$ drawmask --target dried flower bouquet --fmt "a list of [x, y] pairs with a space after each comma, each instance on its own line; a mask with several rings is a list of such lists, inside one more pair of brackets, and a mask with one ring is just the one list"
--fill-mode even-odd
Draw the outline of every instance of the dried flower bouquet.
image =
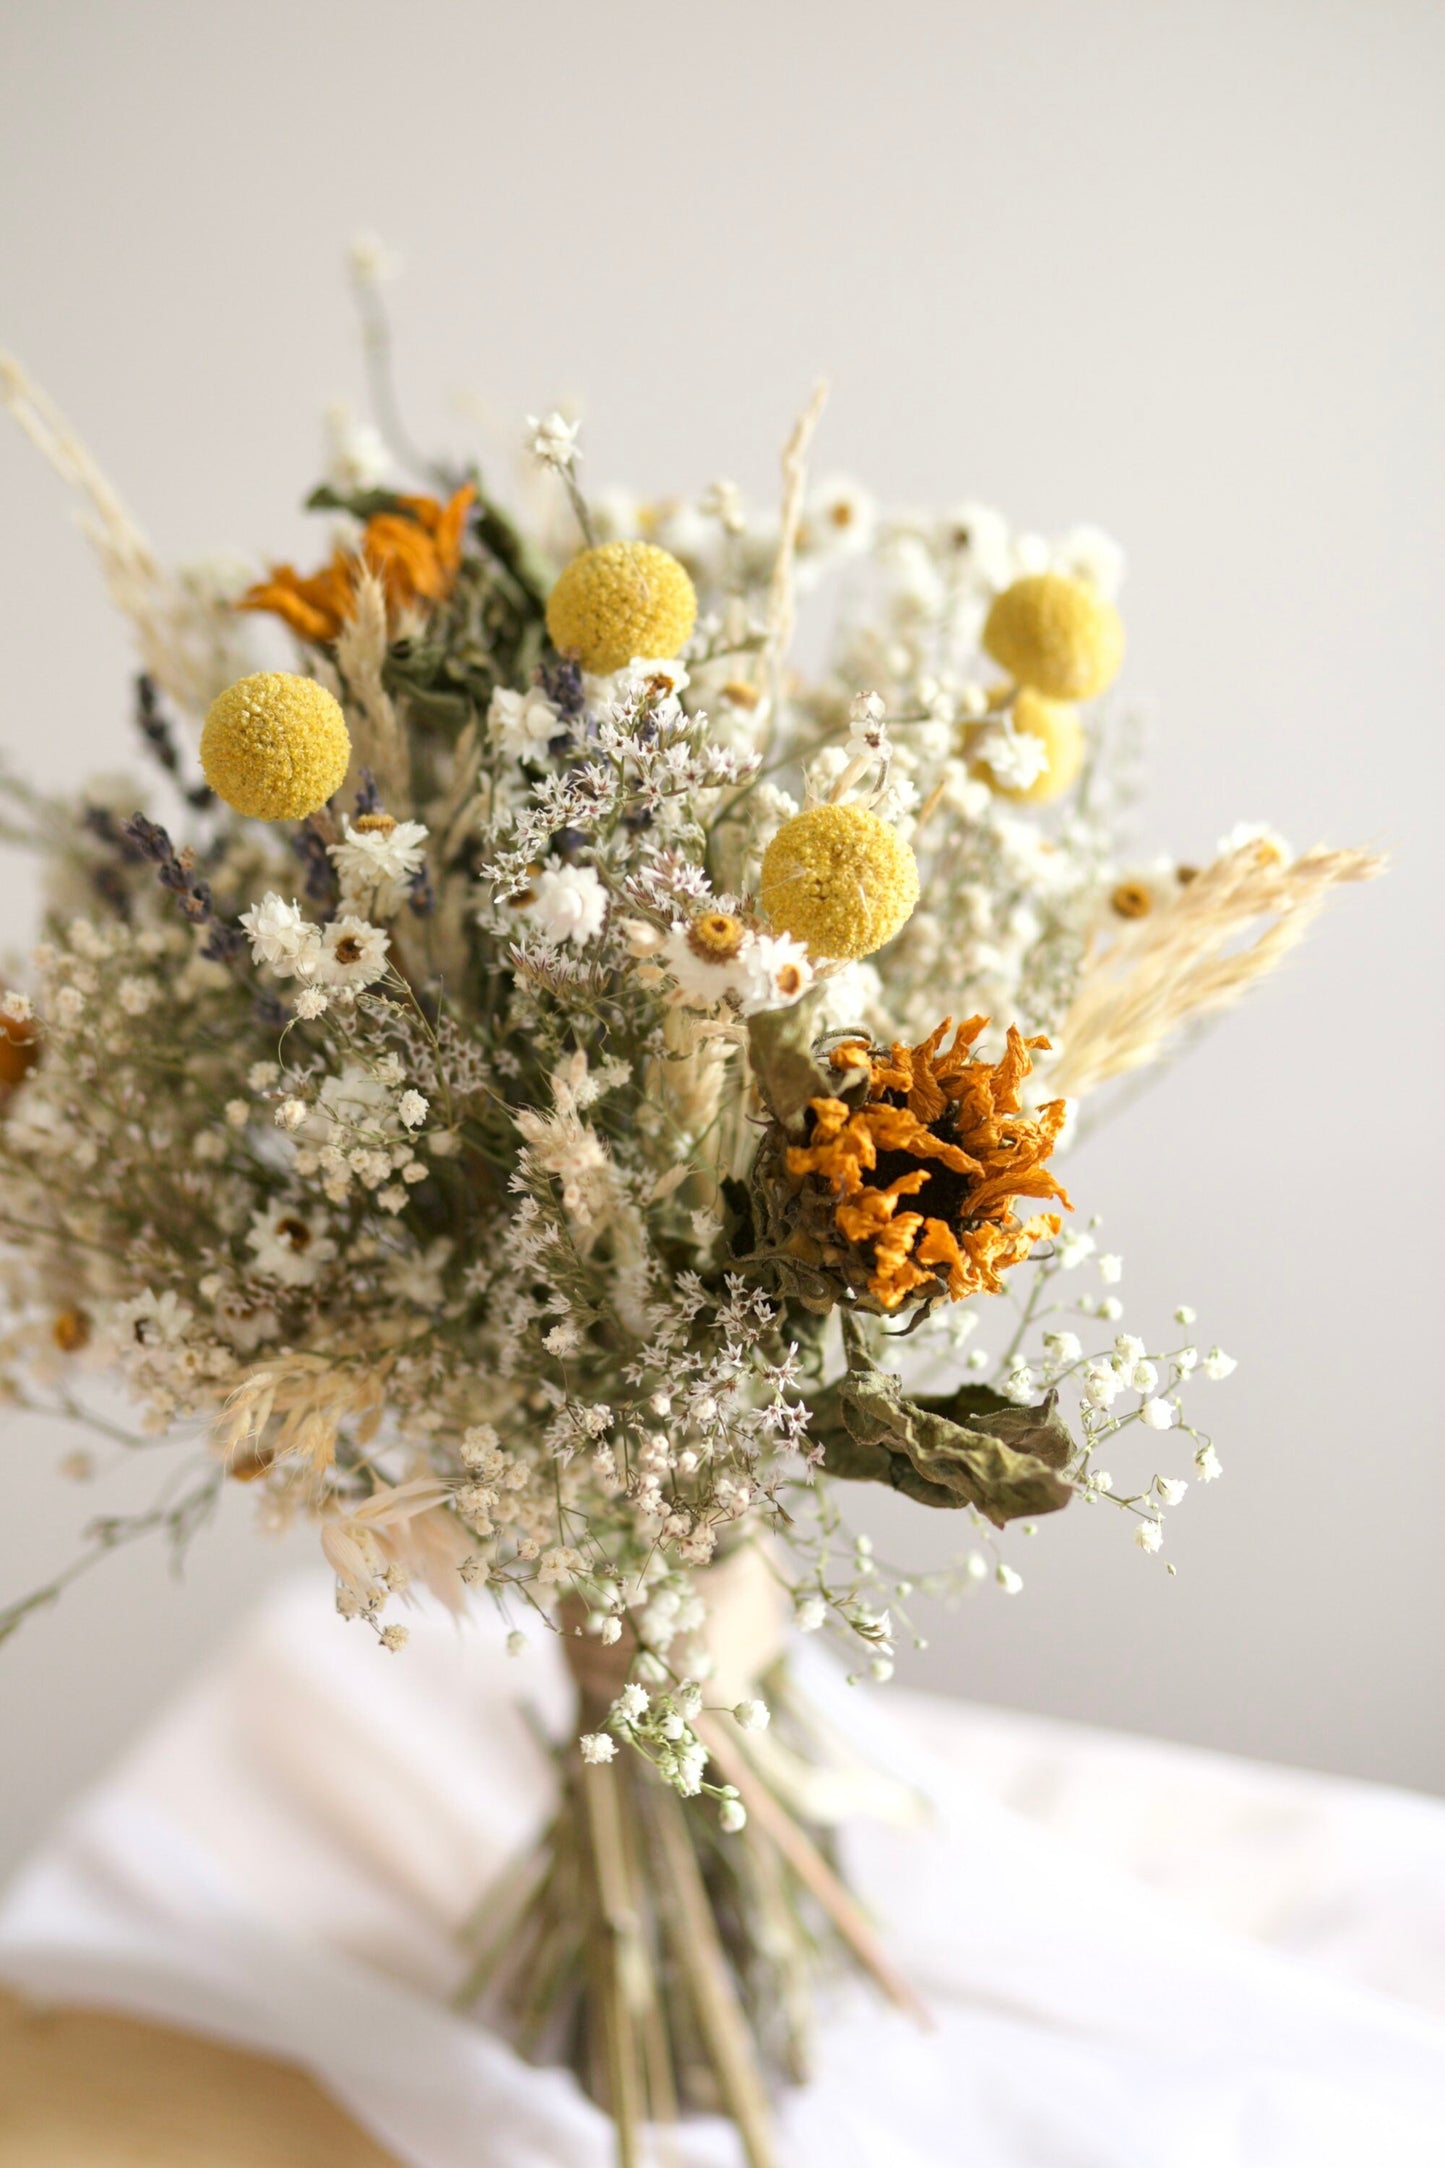
[[[785, 1626], [840, 1636], [861, 1678], [886, 1679], [915, 1588], [845, 1527], [841, 1483], [873, 1481], [966, 1516], [976, 1539], [955, 1579], [1019, 1587], [996, 1532], [1074, 1502], [1118, 1510], [1148, 1553], [1188, 1485], [1220, 1473], [1192, 1396], [1234, 1364], [1197, 1346], [1190, 1310], [1149, 1342], [1122, 1328], [1119, 1271], [1060, 1177], [1078, 1122], [1274, 965], [1335, 887], [1378, 870], [1358, 851], [1292, 853], [1268, 831], [1241, 828], [1198, 868], [1124, 849], [1134, 732], [1109, 695], [1123, 658], [1119, 551], [1098, 531], [1021, 535], [985, 506], [887, 513], [856, 483], [807, 479], [816, 397], [785, 448], [780, 505], [758, 510], [722, 481], [691, 503], [583, 496], [575, 423], [530, 421], [523, 516], [504, 510], [475, 469], [427, 467], [344, 416], [314, 506], [332, 517], [317, 569], [162, 568], [71, 431], [12, 363], [5, 399], [72, 489], [139, 652], [135, 718], [155, 769], [150, 789], [105, 779], [64, 802], [8, 777], [6, 834], [39, 850], [46, 878], [44, 939], [0, 1008], [5, 1392], [134, 1445], [181, 1430], [197, 1444], [191, 1477], [142, 1516], [96, 1520], [75, 1569], [153, 1527], [182, 1547], [231, 1484], [248, 1484], [268, 1527], [313, 1517], [345, 1617], [400, 1652], [413, 1588], [560, 1636], [580, 1689], [578, 1733], [560, 1749], [558, 1819], [512, 1902], [487, 1901], [468, 1990], [534, 2054], [568, 2058], [613, 2115], [626, 2163], [647, 2120], [719, 2105], [755, 2164], [771, 2160], [769, 2081], [804, 2076], [815, 1972], [839, 1952], [910, 2001], [838, 1876], [815, 1770], [830, 1754], [780, 1666]], [[821, 589], [833, 644], [807, 673], [793, 659], [794, 617]], [[375, 263], [356, 261], [383, 414], [392, 412]], [[95, 1397], [114, 1373], [142, 1412], [132, 1434]], [[10, 1606], [4, 1628], [57, 1594], [65, 1575]]]

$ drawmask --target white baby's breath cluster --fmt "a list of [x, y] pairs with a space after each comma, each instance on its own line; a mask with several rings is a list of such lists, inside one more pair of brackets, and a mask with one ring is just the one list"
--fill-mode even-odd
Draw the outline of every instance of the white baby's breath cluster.
[[[456, 551], [446, 554], [446, 502], [390, 491], [406, 452], [339, 411], [323, 502], [351, 526], [324, 585], [254, 589], [297, 635], [296, 668], [336, 691], [352, 738], [352, 772], [331, 803], [284, 827], [243, 819], [200, 787], [182, 688], [196, 682], [196, 610], [210, 613], [207, 652], [232, 658], [245, 634], [235, 583], [192, 588], [185, 657], [145, 679], [138, 717], [161, 771], [147, 789], [109, 779], [62, 803], [10, 778], [11, 826], [41, 846], [48, 874], [44, 937], [0, 1003], [3, 1381], [10, 1400], [124, 1433], [95, 1396], [116, 1372], [139, 1409], [133, 1443], [178, 1430], [195, 1445], [193, 1478], [147, 1514], [99, 1523], [93, 1556], [155, 1526], [181, 1547], [225, 1492], [244, 1491], [270, 1527], [313, 1517], [346, 1614], [401, 1652], [400, 1607], [423, 1588], [454, 1608], [490, 1599], [512, 1638], [559, 1623], [617, 1676], [579, 1742], [588, 1769], [635, 1750], [682, 1796], [707, 1795], [727, 1830], [746, 1818], [735, 1787], [715, 1780], [709, 1739], [761, 1733], [771, 1710], [757, 1693], [713, 1698], [706, 1567], [763, 1544], [797, 1631], [836, 1630], [864, 1679], [885, 1680], [936, 1577], [902, 1577], [847, 1527], [814, 1414], [843, 1365], [840, 1317], [902, 1391], [966, 1389], [1000, 1418], [1058, 1410], [1072, 1442], [1049, 1479], [1085, 1506], [1122, 1509], [1145, 1553], [1162, 1551], [1167, 1515], [1221, 1471], [1194, 1397], [1234, 1367], [1181, 1310], [1161, 1343], [1123, 1327], [1120, 1259], [1098, 1247], [1097, 1222], [1068, 1220], [999, 1295], [924, 1302], [906, 1343], [815, 1233], [796, 1229], [760, 1049], [800, 1033], [798, 1061], [860, 1037], [882, 1050], [978, 1012], [996, 1055], [1010, 1026], [1041, 1036], [1024, 1110], [1073, 1089], [1070, 1014], [1094, 957], [1132, 958], [1216, 865], [1285, 865], [1277, 838], [1242, 833], [1201, 869], [1136, 858], [1120, 840], [1134, 753], [1127, 714], [1089, 706], [1082, 778], [1053, 804], [1031, 798], [1051, 758], [981, 643], [991, 606], [1018, 582], [1053, 572], [1111, 605], [1123, 559], [1094, 529], [1038, 537], [979, 504], [897, 513], [848, 477], [790, 483], [781, 511], [718, 481], [692, 501], [580, 496], [578, 424], [554, 412], [525, 423], [534, 484], [550, 492], [526, 530], [459, 470]], [[764, 856], [788, 823], [824, 808], [858, 808], [890, 827], [918, 867], [919, 903], [879, 954], [827, 955], [764, 906]], [[667, 551], [697, 597], [684, 650], [599, 673], [549, 641], [546, 603], [580, 538]], [[969, 1504], [975, 1538], [948, 1585], [1022, 1587], [988, 1512]], [[840, 630], [807, 675], [784, 654], [792, 609]], [[352, 265], [365, 297], [387, 269], [369, 244]], [[337, 582], [353, 613], [327, 625]]]

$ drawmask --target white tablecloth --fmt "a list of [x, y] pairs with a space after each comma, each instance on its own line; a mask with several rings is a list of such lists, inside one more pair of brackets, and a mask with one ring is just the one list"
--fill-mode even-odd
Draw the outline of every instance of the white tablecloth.
[[[939, 2019], [928, 2037], [860, 1993], [829, 2017], [817, 2083], [786, 2098], [779, 2116], [787, 2168], [1428, 2168], [1445, 2164], [1445, 1806], [1400, 1794], [888, 1690], [866, 1701], [867, 1732], [881, 1761], [934, 1798], [935, 1824], [923, 1833], [859, 1826], [846, 1844], [851, 1871], [887, 1926], [889, 1945]], [[305, 2064], [398, 2158], [419, 2168], [611, 2168], [607, 2124], [562, 2073], [536, 2071], [445, 2006], [463, 1967], [456, 1931], [546, 1813], [549, 1771], [517, 1707], [524, 1697], [560, 1725], [567, 1696], [546, 1639], [511, 1661], [488, 1623], [461, 1628], [423, 1612], [398, 1658], [332, 1616], [324, 1586], [308, 1580], [269, 1604], [232, 1651], [55, 1834], [0, 1906], [0, 1978], [35, 1995], [133, 2011]], [[736, 2168], [732, 2133], [712, 2121], [686, 2125], [670, 2157], [682, 2168]], [[809, 1689], [855, 1728], [866, 1707], [805, 1647]]]

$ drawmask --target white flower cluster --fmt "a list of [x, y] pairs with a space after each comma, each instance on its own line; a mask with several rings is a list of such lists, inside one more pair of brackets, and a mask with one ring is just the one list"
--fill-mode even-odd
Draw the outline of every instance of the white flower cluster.
[[240, 922], [250, 939], [253, 959], [280, 979], [296, 978], [304, 982], [298, 998], [298, 1013], [310, 1020], [324, 1014], [333, 995], [350, 996], [378, 981], [387, 969], [389, 939], [385, 930], [350, 912], [319, 925], [307, 919], [294, 901], [288, 903], [272, 891], [258, 904], [242, 914]]
[[738, 926], [733, 953], [711, 953], [700, 943], [692, 922], [678, 921], [663, 938], [660, 954], [685, 1001], [700, 1008], [715, 1009], [728, 1002], [744, 1017], [794, 1005], [814, 983], [813, 964], [805, 944], [788, 935], [773, 935]]

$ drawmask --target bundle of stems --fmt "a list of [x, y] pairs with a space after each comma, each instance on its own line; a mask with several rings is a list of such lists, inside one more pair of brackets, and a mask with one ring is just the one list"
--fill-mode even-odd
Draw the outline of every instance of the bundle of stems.
[[[725, 1834], [707, 1800], [683, 1801], [637, 1753], [585, 1764], [575, 1743], [560, 1750], [558, 1808], [536, 1851], [501, 1896], [489, 1898], [461, 2002], [501, 2029], [534, 2062], [565, 2064], [613, 2119], [619, 2168], [667, 2158], [666, 2129], [686, 2113], [722, 2113], [736, 2125], [749, 2168], [777, 2168], [771, 2102], [777, 2087], [807, 2079], [818, 1991], [851, 1971], [865, 1975], [888, 1999], [926, 2024], [923, 2006], [883, 1955], [861, 1907], [842, 1881], [826, 1833], [798, 1818], [720, 1719], [699, 1718], [695, 1726], [724, 1780], [736, 1788], [749, 1817], [743, 1830]], [[768, 1682], [770, 1699], [794, 1753], [817, 1751], [779, 1666]], [[595, 1642], [577, 1667], [583, 1729], [604, 1717], [610, 1696], [598, 1678]]]

